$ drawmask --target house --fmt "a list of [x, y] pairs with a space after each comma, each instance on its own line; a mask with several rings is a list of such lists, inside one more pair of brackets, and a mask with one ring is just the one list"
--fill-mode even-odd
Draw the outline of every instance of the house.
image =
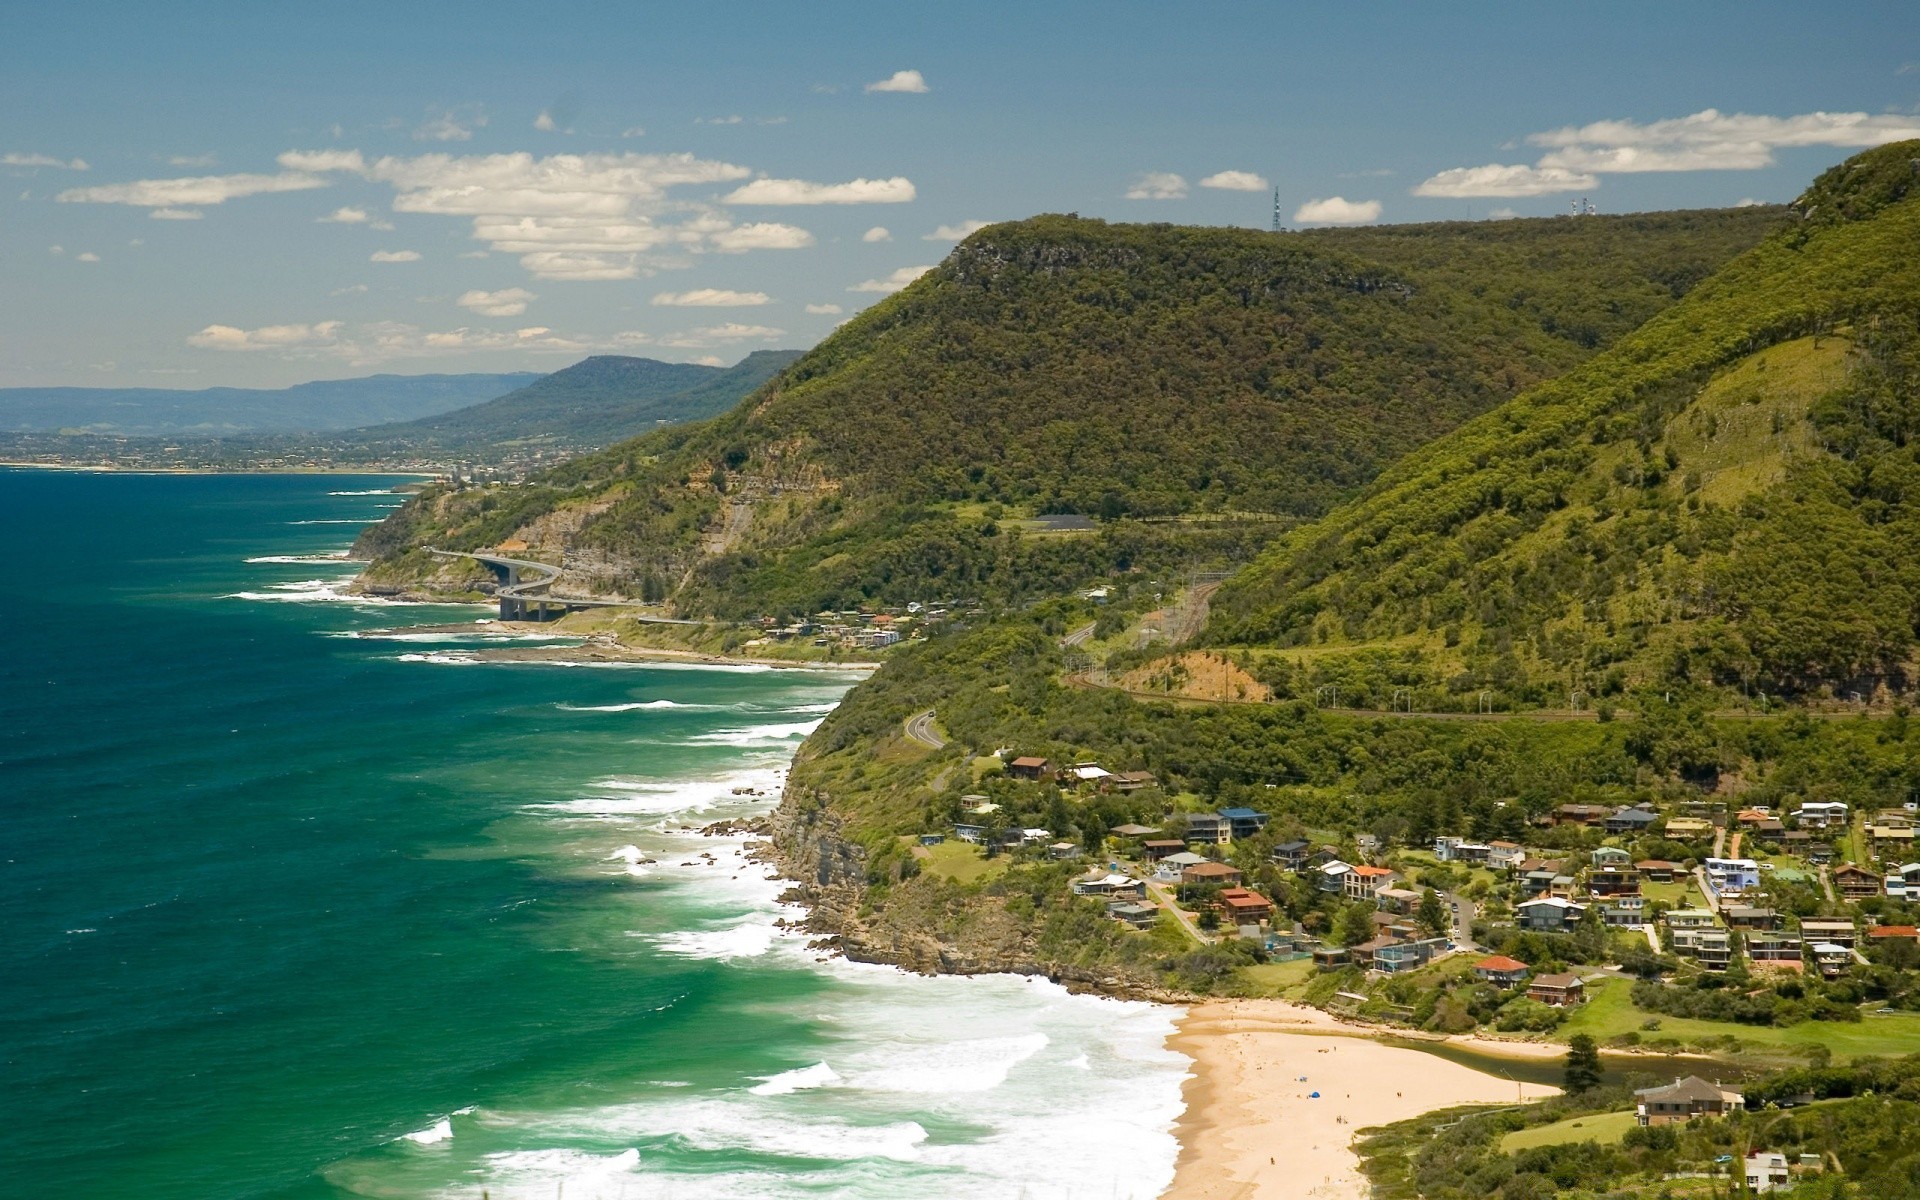
[[1111, 902], [1108, 906], [1108, 915], [1138, 929], [1145, 929], [1151, 927], [1157, 918], [1158, 910], [1154, 905], [1138, 901]]
[[1311, 956], [1316, 968], [1323, 971], [1336, 970], [1352, 962], [1352, 953], [1347, 948], [1322, 946], [1311, 951]]
[[1212, 861], [1201, 855], [1184, 850], [1178, 853], [1167, 855], [1160, 859], [1156, 867], [1154, 877], [1157, 881], [1177, 883], [1181, 881], [1183, 872], [1189, 867]]
[[1221, 884], [1226, 885], [1237, 884], [1241, 877], [1241, 871], [1226, 864], [1209, 861], [1204, 861], [1186, 867], [1181, 871], [1180, 882], [1184, 885]]
[[1157, 779], [1152, 773], [1145, 771], [1129, 771], [1117, 773], [1107, 782], [1113, 790], [1124, 793], [1130, 793], [1158, 785]]
[[1769, 908], [1745, 906], [1731, 906], [1723, 911], [1724, 919], [1730, 928], [1745, 930], [1773, 930], [1779, 928], [1780, 918], [1776, 911]]
[[1756, 806], [1741, 811], [1736, 814], [1735, 821], [1743, 829], [1752, 829], [1771, 819], [1771, 814], [1769, 808], [1762, 806]]
[[1642, 834], [1660, 821], [1660, 813], [1637, 805], [1618, 810], [1610, 815], [1603, 821], [1603, 827], [1608, 833], [1623, 834]]
[[979, 845], [986, 843], [985, 827], [977, 824], [955, 824], [954, 829], [954, 835], [962, 842]]
[[1668, 929], [1676, 931], [1686, 929], [1711, 928], [1715, 925], [1715, 916], [1712, 911], [1701, 909], [1677, 909], [1668, 911], [1665, 918]]
[[1373, 900], [1378, 890], [1391, 884], [1398, 876], [1388, 868], [1359, 864], [1350, 867], [1343, 881], [1343, 892], [1350, 900]]
[[1496, 840], [1489, 843], [1488, 866], [1495, 869], [1508, 869], [1525, 857], [1525, 851], [1519, 844], [1507, 841]]
[[1869, 929], [1868, 934], [1872, 944], [1883, 944], [1889, 941], [1897, 940], [1920, 941], [1920, 929], [1910, 925], [1885, 925]]
[[1842, 973], [1852, 965], [1854, 952], [1851, 948], [1828, 942], [1814, 942], [1810, 948], [1815, 964], [1824, 976], [1831, 978]]
[[1530, 970], [1526, 963], [1506, 956], [1495, 955], [1483, 959], [1473, 965], [1473, 973], [1483, 981], [1504, 989], [1514, 987], [1524, 982]]
[[1915, 839], [1915, 826], [1912, 817], [1898, 813], [1881, 813], [1867, 828], [1867, 834], [1872, 844], [1874, 852], [1881, 857], [1900, 859], [1907, 857]]
[[1404, 915], [1413, 912], [1419, 903], [1422, 894], [1410, 889], [1391, 887], [1380, 887], [1375, 894], [1376, 904], [1381, 910]]
[[1527, 998], [1555, 1007], [1576, 1005], [1584, 1001], [1584, 982], [1577, 976], [1569, 973], [1536, 975], [1528, 986]]
[[1141, 842], [1142, 857], [1149, 861], [1156, 861], [1185, 852], [1185, 842], [1178, 839], [1148, 839]]
[[1385, 974], [1396, 974], [1417, 969], [1432, 961], [1435, 955], [1444, 951], [1447, 944], [1445, 939], [1420, 939], [1416, 940], [1398, 940], [1373, 952], [1372, 968]]
[[1670, 883], [1681, 869], [1679, 865], [1669, 861], [1649, 859], [1637, 862], [1634, 866], [1646, 882]]
[[1023, 845], [1041, 845], [1054, 836], [1052, 831], [1037, 827], [1021, 829], [1020, 834], [1020, 840]]
[[1640, 929], [1646, 924], [1646, 902], [1643, 896], [1634, 894], [1611, 896], [1600, 904], [1601, 919], [1608, 927], [1631, 929]]
[[1134, 823], [1127, 823], [1115, 827], [1108, 831], [1109, 836], [1130, 840], [1142, 838], [1159, 832], [1158, 829]]
[[1756, 824], [1750, 831], [1755, 839], [1765, 842], [1778, 842], [1785, 836], [1786, 828], [1783, 822], [1776, 818], [1769, 818]]
[[1564, 804], [1553, 812], [1552, 823], [1560, 825], [1572, 824], [1593, 826], [1602, 825], [1611, 814], [1611, 810], [1604, 806], [1576, 804]]
[[1883, 889], [1883, 880], [1879, 874], [1852, 863], [1846, 863], [1832, 870], [1833, 883], [1843, 898], [1850, 902], [1880, 895]]
[[1100, 785], [1113, 777], [1111, 773], [1092, 761], [1070, 765], [1065, 774], [1075, 783], [1083, 785]]
[[927, 847], [943, 844], [946, 839], [946, 835], [942, 833], [925, 833], [918, 836], [919, 844]]
[[1139, 881], [1125, 875], [1115, 873], [1094, 876], [1074, 881], [1069, 885], [1076, 895], [1099, 896], [1117, 898], [1141, 898], [1144, 894], [1144, 885]]
[[1297, 839], [1277, 844], [1272, 850], [1270, 858], [1273, 862], [1284, 869], [1299, 871], [1303, 869], [1311, 849], [1310, 843]]
[[1596, 868], [1609, 869], [1623, 869], [1632, 862], [1631, 855], [1625, 850], [1617, 847], [1603, 846], [1592, 851], [1590, 855], [1591, 865]]
[[1638, 873], [1630, 867], [1623, 866], [1619, 868], [1593, 870], [1588, 877], [1588, 891], [1592, 896], [1599, 897], [1638, 895], [1640, 891], [1640, 882]]
[[1706, 1081], [1696, 1076], [1688, 1076], [1669, 1085], [1637, 1090], [1636, 1116], [1639, 1126], [1654, 1126], [1681, 1123], [1703, 1116], [1723, 1116], [1744, 1106], [1743, 1094]]
[[1850, 919], [1818, 918], [1803, 918], [1799, 924], [1799, 933], [1809, 941], [1821, 941], [1851, 947], [1856, 944], [1857, 936], [1854, 924]]
[[1791, 1187], [1791, 1174], [1786, 1156], [1780, 1152], [1753, 1151], [1748, 1153], [1744, 1161], [1744, 1173], [1747, 1192], [1751, 1194], [1764, 1194]]
[[1051, 765], [1045, 757], [1021, 756], [1013, 759], [1007, 766], [1007, 773], [1016, 778], [1038, 781], [1048, 775]]
[[1704, 840], [1712, 836], [1714, 827], [1711, 821], [1700, 817], [1676, 817], [1668, 820], [1664, 830], [1665, 836], [1670, 839], [1680, 841]]
[[1220, 813], [1190, 813], [1185, 816], [1185, 836], [1187, 841], [1208, 844], [1227, 844], [1231, 842], [1233, 834], [1232, 822]]
[[1557, 897], [1544, 897], [1522, 903], [1516, 908], [1517, 924], [1521, 929], [1540, 932], [1567, 932], [1574, 928], [1585, 915], [1585, 906]]
[[1803, 961], [1803, 941], [1801, 937], [1793, 934], [1778, 932], [1759, 932], [1748, 935], [1745, 940], [1745, 947], [1748, 958], [1756, 964], [1767, 963], [1777, 964], [1786, 963], [1797, 965]]
[[1314, 875], [1317, 888], [1322, 891], [1346, 893], [1346, 879], [1354, 867], [1338, 859], [1332, 859], [1316, 868]]
[[1675, 953], [1694, 960], [1708, 970], [1724, 970], [1732, 964], [1732, 935], [1728, 930], [1716, 928], [1693, 928], [1689, 929], [1670, 930], [1672, 948]]
[[1435, 838], [1434, 849], [1435, 856], [1442, 862], [1488, 863], [1492, 850], [1490, 845], [1467, 841], [1457, 837], [1441, 836]]
[[1218, 902], [1228, 924], [1233, 926], [1256, 925], [1271, 919], [1273, 910], [1271, 902], [1261, 895], [1243, 888], [1231, 887], [1223, 889], [1219, 894]]
[[1849, 808], [1846, 803], [1835, 801], [1805, 801], [1794, 814], [1800, 830], [1822, 830], [1847, 826], [1849, 819]]
[[1831, 843], [1821, 842], [1815, 842], [1806, 847], [1803, 855], [1808, 862], [1815, 865], [1825, 865], [1831, 863], [1837, 856], [1837, 852]]
[[1048, 851], [1049, 857], [1054, 860], [1066, 860], [1079, 857], [1082, 852], [1080, 846], [1076, 843], [1064, 841], [1060, 841], [1048, 845]]
[[1751, 859], [1730, 859], [1710, 857], [1704, 860], [1703, 865], [1708, 884], [1717, 893], [1736, 893], [1758, 887], [1760, 883], [1759, 863]]
[[1220, 816], [1226, 819], [1229, 824], [1231, 838], [1238, 839], [1254, 837], [1269, 821], [1268, 814], [1246, 807], [1233, 807], [1222, 810]]

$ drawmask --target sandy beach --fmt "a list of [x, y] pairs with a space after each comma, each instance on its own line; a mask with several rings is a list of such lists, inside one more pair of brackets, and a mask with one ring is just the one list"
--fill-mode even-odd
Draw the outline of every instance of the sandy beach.
[[1416, 1050], [1383, 1044], [1317, 1010], [1269, 999], [1198, 1004], [1183, 1018], [1168, 1045], [1195, 1060], [1184, 1090], [1186, 1109], [1175, 1130], [1182, 1147], [1167, 1200], [1358, 1200], [1367, 1193], [1357, 1156], [1348, 1148], [1357, 1130], [1462, 1103], [1507, 1103], [1554, 1094], [1556, 1089], [1500, 1079]]

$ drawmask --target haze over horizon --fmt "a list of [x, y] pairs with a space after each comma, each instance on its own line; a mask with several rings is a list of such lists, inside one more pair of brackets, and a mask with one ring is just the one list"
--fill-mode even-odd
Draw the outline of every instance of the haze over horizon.
[[1059, 210], [1116, 220], [1267, 227], [1276, 188], [1288, 226], [1550, 215], [1585, 197], [1604, 212], [1786, 202], [1816, 170], [1862, 147], [1920, 135], [1920, 41], [1908, 9], [1868, 4], [1813, 20], [1787, 4], [1503, 12], [1478, 17], [1415, 7], [1276, 15], [1260, 5], [1214, 6], [1164, 26], [1147, 6], [1064, 4], [1014, 16], [986, 6], [915, 13], [842, 5], [798, 11], [752, 5], [725, 22], [710, 13], [571, 5], [535, 30], [505, 6], [481, 4], [447, 15], [358, 5], [202, 22], [117, 4], [15, 12], [6, 19], [0, 166], [9, 184], [0, 256], [15, 284], [0, 301], [0, 386], [271, 386], [364, 374], [555, 369], [592, 352], [731, 363], [754, 348], [811, 346], [852, 313], [900, 288], [979, 224]]

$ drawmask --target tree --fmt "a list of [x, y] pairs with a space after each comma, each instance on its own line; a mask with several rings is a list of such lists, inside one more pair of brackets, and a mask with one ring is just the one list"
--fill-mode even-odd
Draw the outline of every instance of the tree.
[[1589, 1091], [1599, 1086], [1602, 1080], [1602, 1064], [1596, 1044], [1590, 1035], [1576, 1034], [1569, 1039], [1564, 1072], [1564, 1088], [1569, 1095], [1576, 1095]]
[[1447, 914], [1433, 888], [1426, 888], [1423, 893], [1416, 912], [1416, 921], [1422, 931], [1431, 937], [1439, 937], [1445, 932], [1450, 924]]

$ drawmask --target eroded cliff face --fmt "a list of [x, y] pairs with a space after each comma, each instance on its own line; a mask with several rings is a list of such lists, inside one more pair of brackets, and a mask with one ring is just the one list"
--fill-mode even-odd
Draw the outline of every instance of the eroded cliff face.
[[1152, 978], [1111, 967], [1089, 969], [1048, 960], [1038, 951], [1030, 926], [1006, 908], [1000, 897], [972, 896], [957, 904], [950, 889], [925, 876], [893, 885], [877, 907], [870, 901], [864, 848], [844, 837], [844, 823], [824, 793], [790, 782], [780, 804], [764, 824], [774, 864], [795, 884], [787, 898], [808, 907], [804, 929], [822, 936], [828, 946], [854, 961], [882, 963], [923, 974], [1015, 974], [1044, 976], [1074, 991], [1179, 1004], [1192, 998], [1159, 986]]

